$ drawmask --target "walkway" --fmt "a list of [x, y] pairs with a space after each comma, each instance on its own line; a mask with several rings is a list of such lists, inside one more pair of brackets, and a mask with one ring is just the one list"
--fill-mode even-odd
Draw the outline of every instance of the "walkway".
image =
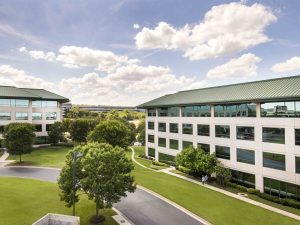
[[0, 167], [3, 167], [8, 164], [14, 161], [15, 160], [5, 160], [9, 157], [9, 153], [5, 150], [1, 149], [1, 151], [6, 151], [4, 153], [0, 158]]

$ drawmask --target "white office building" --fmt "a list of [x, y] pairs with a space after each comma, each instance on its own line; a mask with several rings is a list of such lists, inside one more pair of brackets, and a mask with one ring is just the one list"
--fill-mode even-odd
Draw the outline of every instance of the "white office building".
[[47, 132], [52, 124], [56, 121], [62, 121], [62, 103], [70, 101], [69, 99], [43, 89], [18, 88], [10, 86], [0, 86], [0, 133], [4, 132], [4, 126], [10, 123], [15, 122], [25, 122], [30, 123], [35, 125], [37, 138], [36, 141], [38, 143], [44, 143], [47, 136]]
[[256, 188], [267, 193], [294, 198], [300, 201], [300, 76], [275, 79], [185, 91], [161, 97], [138, 106], [147, 110], [146, 127], [146, 154], [162, 161], [173, 161], [175, 155], [188, 145], [199, 146], [206, 152], [211, 154], [215, 153], [224, 166], [232, 170], [233, 180], [246, 186]]

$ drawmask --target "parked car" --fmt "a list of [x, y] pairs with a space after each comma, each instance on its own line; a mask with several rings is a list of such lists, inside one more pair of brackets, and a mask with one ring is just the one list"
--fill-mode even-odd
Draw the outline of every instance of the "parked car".
[[132, 145], [137, 146], [142, 146], [142, 143], [138, 142], [134, 142], [134, 144]]

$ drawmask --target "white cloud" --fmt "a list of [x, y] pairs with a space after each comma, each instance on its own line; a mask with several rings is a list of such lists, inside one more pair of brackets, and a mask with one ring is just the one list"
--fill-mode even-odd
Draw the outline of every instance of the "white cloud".
[[21, 53], [28, 54], [34, 59], [40, 59], [44, 60], [49, 61], [51, 62], [56, 60], [56, 56], [54, 52], [47, 52], [34, 50], [28, 51], [25, 47], [21, 47], [19, 50]]
[[138, 24], [133, 24], [133, 28], [135, 29], [139, 29], [140, 27], [140, 25]]
[[177, 29], [164, 22], [160, 22], [154, 29], [144, 27], [135, 37], [137, 49], [169, 49], [180, 50], [184, 52], [184, 56], [192, 60], [207, 59], [226, 55], [242, 51], [262, 43], [271, 41], [264, 33], [267, 26], [277, 21], [276, 17], [268, 7], [258, 3], [248, 6], [240, 2], [232, 2], [234, 3], [224, 4], [212, 7], [205, 15], [203, 21], [194, 26], [185, 25], [185, 26]]
[[284, 62], [278, 63], [274, 65], [273, 64], [272, 71], [273, 71], [277, 73], [291, 71], [300, 70], [300, 57], [292, 57]]
[[249, 53], [241, 56], [242, 57], [232, 59], [228, 62], [224, 64], [218, 66], [208, 71], [207, 76], [208, 79], [220, 78], [241, 77], [248, 77], [257, 76], [257, 71], [256, 73], [257, 68], [256, 64], [261, 61], [261, 58], [260, 58], [253, 54]]

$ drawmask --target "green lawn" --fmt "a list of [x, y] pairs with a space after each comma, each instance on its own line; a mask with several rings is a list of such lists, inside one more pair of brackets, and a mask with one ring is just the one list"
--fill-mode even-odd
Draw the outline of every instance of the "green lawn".
[[[35, 221], [48, 213], [58, 213], [72, 215], [72, 209], [65, 207], [63, 202], [59, 201], [58, 191], [58, 187], [56, 183], [44, 182], [30, 179], [14, 178], [1, 178], [0, 179], [0, 225], [30, 225]], [[84, 196], [82, 196], [80, 201], [76, 206], [76, 215], [81, 217], [81, 225], [89, 225], [89, 217], [95, 213], [95, 206], [94, 202], [89, 200]], [[105, 225], [117, 225], [117, 223], [110, 217], [116, 214], [112, 209], [107, 209], [102, 211], [106, 218]]]
[[[25, 162], [21, 164], [23, 165], [41, 166], [50, 167], [59, 167], [59, 168], [63, 166], [65, 161], [65, 157], [66, 153], [73, 147], [57, 146], [48, 146], [50, 147], [45, 147], [34, 149], [34, 150], [31, 154], [27, 154], [22, 156], [22, 161], [24, 161]], [[8, 160], [9, 159], [12, 160], [16, 160], [16, 164], [18, 164], [19, 157], [17, 156], [9, 156]]]

